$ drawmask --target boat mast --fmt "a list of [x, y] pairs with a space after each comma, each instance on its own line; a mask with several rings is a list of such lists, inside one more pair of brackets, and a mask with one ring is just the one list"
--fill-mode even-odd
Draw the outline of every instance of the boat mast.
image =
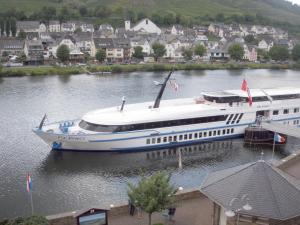
[[159, 108], [160, 102], [164, 91], [167, 83], [170, 77], [174, 70], [173, 70], [171, 71], [170, 71], [169, 75], [166, 77], [164, 83], [163, 83], [159, 92], [156, 98], [153, 108]]

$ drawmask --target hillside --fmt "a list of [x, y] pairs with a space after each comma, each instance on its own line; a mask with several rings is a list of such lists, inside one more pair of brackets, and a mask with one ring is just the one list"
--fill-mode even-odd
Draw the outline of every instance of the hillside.
[[[180, 14], [184, 16], [193, 17], [214, 16], [220, 13], [224, 14], [226, 16], [248, 14], [253, 15], [260, 14], [274, 21], [287, 22], [296, 25], [300, 25], [300, 7], [292, 4], [283, 0], [203, 0], [8, 0], [0, 0], [0, 11], [4, 11], [15, 8], [15, 9], [24, 11], [28, 15], [38, 11], [44, 6], [52, 6], [59, 10], [62, 6], [66, 6], [70, 9], [76, 10], [81, 6], [85, 6], [90, 11], [98, 7], [106, 6], [110, 9], [115, 11], [124, 12], [124, 9], [129, 9], [138, 12], [143, 12], [149, 15], [154, 13], [165, 14], [169, 12]], [[122, 13], [114, 14], [115, 17], [123, 17]]]

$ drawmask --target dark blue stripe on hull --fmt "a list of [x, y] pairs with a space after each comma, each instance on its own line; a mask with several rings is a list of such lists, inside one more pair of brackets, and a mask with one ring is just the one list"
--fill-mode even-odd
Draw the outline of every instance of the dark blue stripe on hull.
[[140, 147], [132, 148], [113, 149], [109, 150], [87, 150], [67, 149], [53, 149], [51, 150], [59, 151], [63, 151], [82, 152], [97, 152], [97, 153], [101, 152], [105, 153], [110, 152], [124, 153], [133, 152], [143, 152], [148, 151], [159, 150], [177, 147], [191, 145], [199, 143], [204, 143], [213, 141], [231, 139], [237, 138], [241, 138], [245, 135], [243, 134], [234, 134], [236, 135], [231, 135], [219, 137], [215, 137], [202, 140], [193, 140], [181, 142], [175, 142], [166, 144], [158, 145], [153, 145]]

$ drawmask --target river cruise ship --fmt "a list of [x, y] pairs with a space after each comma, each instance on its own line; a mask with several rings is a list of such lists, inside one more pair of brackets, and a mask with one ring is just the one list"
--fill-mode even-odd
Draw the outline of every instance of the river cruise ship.
[[161, 100], [164, 89], [171, 74], [171, 72], [163, 84], [155, 102], [148, 102], [126, 105], [124, 100], [121, 106], [101, 109], [89, 112], [78, 120], [70, 120], [48, 124], [44, 122], [45, 116], [39, 126], [33, 131], [53, 149], [81, 151], [137, 151], [172, 147], [224, 139], [243, 137], [246, 127], [255, 123], [258, 117], [263, 117], [267, 120], [277, 121], [277, 122], [298, 127], [300, 119], [300, 88], [295, 88], [251, 89], [252, 105], [248, 104], [248, 93], [242, 90], [228, 90], [202, 93], [200, 97], [169, 100]]

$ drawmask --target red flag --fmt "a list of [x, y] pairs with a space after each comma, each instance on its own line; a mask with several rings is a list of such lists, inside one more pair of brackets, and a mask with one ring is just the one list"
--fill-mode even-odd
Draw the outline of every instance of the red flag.
[[249, 107], [250, 105], [251, 107], [253, 102], [252, 97], [250, 92], [250, 88], [249, 90], [247, 83], [245, 79], [243, 79], [242, 86], [241, 85], [241, 90], [246, 91], [248, 96]]
[[247, 91], [247, 87], [248, 89], [247, 84], [247, 83], [245, 79], [243, 79], [242, 86], [241, 85], [241, 90], [246, 91]]

